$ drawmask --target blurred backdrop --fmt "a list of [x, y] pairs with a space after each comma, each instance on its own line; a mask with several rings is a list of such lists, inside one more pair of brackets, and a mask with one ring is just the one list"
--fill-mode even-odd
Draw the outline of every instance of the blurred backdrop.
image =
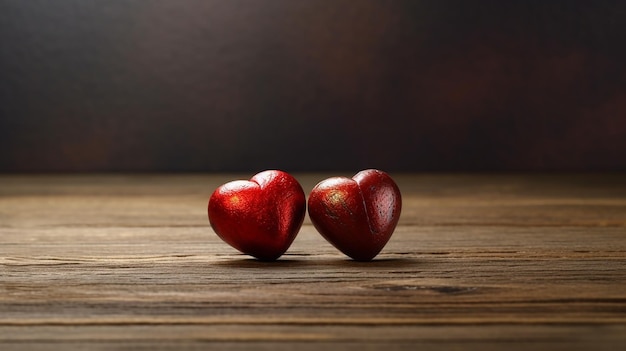
[[393, 171], [626, 171], [626, 1], [479, 1], [255, 0], [99, 1], [71, 0], [0, 0], [0, 172], [100, 171], [256, 171], [273, 168], [295, 171], [357, 170], [372, 167]]

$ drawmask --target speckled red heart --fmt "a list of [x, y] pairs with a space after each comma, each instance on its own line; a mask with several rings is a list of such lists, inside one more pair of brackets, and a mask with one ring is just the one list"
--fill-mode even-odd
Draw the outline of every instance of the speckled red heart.
[[208, 205], [208, 215], [212, 228], [220, 238], [230, 245], [243, 253], [253, 256], [261, 260], [275, 260], [287, 250], [295, 238], [302, 224], [306, 211], [306, 204], [305, 195], [302, 188], [295, 178], [285, 172], [274, 170], [269, 170], [257, 174], [248, 181], [240, 180], [229, 182], [217, 188], [211, 196]]
[[377, 170], [370, 169], [359, 172], [353, 178], [337, 177], [329, 178], [317, 184], [311, 192], [308, 201], [308, 211], [312, 222], [321, 235], [342, 252], [355, 260], [368, 261], [372, 259], [379, 253], [389, 240], [399, 220], [401, 209], [401, 196], [399, 188], [390, 176], [384, 172]]

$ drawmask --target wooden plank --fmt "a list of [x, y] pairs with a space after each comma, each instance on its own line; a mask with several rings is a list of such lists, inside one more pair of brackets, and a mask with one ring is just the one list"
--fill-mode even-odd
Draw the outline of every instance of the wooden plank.
[[[93, 349], [148, 348], [153, 349], [200, 348], [210, 345], [226, 349], [242, 349], [254, 342], [255, 347], [271, 349], [335, 347], [344, 349], [392, 347], [398, 349], [470, 348], [613, 349], [626, 341], [626, 177], [613, 175], [396, 175], [403, 193], [404, 209], [400, 224], [390, 243], [375, 261], [367, 263], [349, 261], [318, 235], [307, 219], [296, 241], [284, 257], [273, 263], [260, 262], [238, 253], [215, 237], [206, 218], [206, 201], [214, 187], [228, 180], [247, 176], [223, 175], [57, 176], [0, 176], [0, 349], [42, 350], [85, 346]], [[327, 175], [297, 175], [306, 190]]]
[[463, 346], [463, 348], [499, 348], [527, 349], [531, 347], [540, 347], [562, 349], [566, 346], [578, 351], [582, 347], [605, 350], [619, 342], [623, 342], [626, 329], [622, 326], [464, 326], [338, 326], [316, 325], [304, 327], [297, 325], [273, 325], [267, 326], [225, 325], [211, 326], [185, 325], [163, 326], [136, 325], [132, 326], [83, 326], [78, 331], [75, 327], [63, 326], [51, 326], [33, 327], [28, 330], [17, 327], [0, 328], [0, 337], [5, 341], [5, 345], [20, 345], [20, 343], [32, 344], [32, 334], [36, 334], [41, 344], [48, 342], [54, 347], [87, 343], [92, 347], [96, 344], [102, 348], [116, 348], [133, 349], [139, 345], [154, 347], [158, 349], [173, 349], [180, 346], [181, 341], [186, 342], [186, 346], [227, 345], [240, 344], [239, 349], [250, 347], [250, 343], [276, 347], [283, 350], [285, 346], [309, 349], [316, 349], [322, 346], [331, 347], [343, 346], [360, 347], [367, 349], [379, 349], [384, 346], [395, 348], [419, 348], [433, 349], [438, 347]]

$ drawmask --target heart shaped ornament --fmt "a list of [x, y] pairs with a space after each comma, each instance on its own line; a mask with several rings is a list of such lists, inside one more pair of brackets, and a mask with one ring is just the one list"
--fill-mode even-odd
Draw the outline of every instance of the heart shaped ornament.
[[302, 225], [306, 211], [306, 203], [304, 191], [296, 179], [287, 173], [276, 170], [268, 170], [254, 175], [249, 181], [239, 180], [223, 184], [214, 191], [209, 200], [208, 207], [208, 216], [212, 228], [221, 239], [239, 251], [265, 261], [276, 260], [287, 250], [295, 238]]
[[353, 259], [359, 261], [370, 261], [379, 253], [389, 240], [399, 220], [401, 209], [401, 196], [399, 188], [389, 175], [379, 170], [369, 169], [357, 173], [353, 178], [337, 177], [329, 178], [317, 184], [311, 192], [308, 201], [309, 215], [313, 224], [325, 239], [342, 252]]

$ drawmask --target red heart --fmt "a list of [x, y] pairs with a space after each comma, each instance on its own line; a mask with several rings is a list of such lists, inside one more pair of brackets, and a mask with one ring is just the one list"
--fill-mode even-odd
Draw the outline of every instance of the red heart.
[[334, 246], [348, 256], [359, 261], [368, 261], [372, 259], [379, 253], [389, 240], [399, 220], [401, 209], [401, 195], [398, 187], [391, 177], [383, 171], [370, 169], [359, 172], [351, 179], [343, 177], [335, 177], [327, 179], [317, 184], [312, 191], [308, 199], [309, 216], [316, 229]]
[[248, 181], [240, 180], [229, 182], [217, 188], [211, 196], [208, 205], [208, 216], [212, 227], [219, 237], [227, 243], [238, 250], [262, 260], [275, 260], [287, 250], [295, 238], [303, 222], [306, 210], [305, 194], [296, 179], [287, 173], [275, 170], [269, 170], [257, 174]]

